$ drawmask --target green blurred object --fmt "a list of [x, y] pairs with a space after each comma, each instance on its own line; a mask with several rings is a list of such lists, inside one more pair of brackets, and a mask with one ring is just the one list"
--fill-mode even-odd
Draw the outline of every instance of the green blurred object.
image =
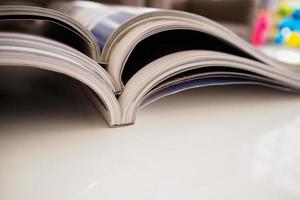
[[286, 5], [284, 6], [282, 6], [279, 11], [279, 15], [283, 17], [289, 16], [292, 15], [293, 11], [294, 13], [294, 9]]

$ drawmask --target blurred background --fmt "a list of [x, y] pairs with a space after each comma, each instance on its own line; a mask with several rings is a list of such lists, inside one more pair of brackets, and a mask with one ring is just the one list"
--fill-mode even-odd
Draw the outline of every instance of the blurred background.
[[[216, 21], [224, 25], [229, 28], [241, 37], [252, 43], [254, 46], [261, 46], [267, 44], [275, 44], [293, 47], [300, 47], [300, 0], [93, 0], [101, 3], [125, 5], [153, 7], [158, 8], [180, 10], [189, 12], [201, 15]], [[42, 6], [54, 0], [22, 0], [28, 3]], [[18, 1], [13, 1], [3, 1], [0, 3], [13, 3]]]
[[[180, 10], [204, 16], [217, 22], [229, 28], [239, 36], [255, 46], [268, 55], [283, 62], [284, 62], [300, 66], [300, 0], [90, 0], [101, 3], [132, 6], [155, 7], [153, 8]], [[56, 0], [1, 0], [0, 4], [16, 4], [23, 3], [40, 6], [45, 6], [49, 3]], [[63, 0], [66, 1], [73, 1], [71, 0]]]

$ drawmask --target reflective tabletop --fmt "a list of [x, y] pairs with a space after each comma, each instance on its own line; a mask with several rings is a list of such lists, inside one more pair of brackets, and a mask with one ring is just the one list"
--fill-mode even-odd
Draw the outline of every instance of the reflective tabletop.
[[170, 96], [148, 106], [140, 111], [135, 125], [122, 128], [108, 128], [102, 117], [86, 98], [81, 97], [53, 99], [45, 98], [47, 103], [41, 103], [24, 99], [0, 104], [1, 113], [0, 118], [0, 199], [7, 200], [102, 200], [150, 200], [181, 199], [197, 200], [201, 199], [212, 200], [300, 200], [300, 95], [256, 86], [222, 86], [196, 89]]

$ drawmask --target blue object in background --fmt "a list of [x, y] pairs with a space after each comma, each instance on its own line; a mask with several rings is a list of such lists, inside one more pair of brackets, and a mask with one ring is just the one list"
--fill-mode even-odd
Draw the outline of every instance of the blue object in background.
[[[292, 31], [300, 31], [300, 19], [295, 19], [291, 17], [287, 18], [283, 20], [282, 21], [279, 25], [279, 29], [281, 30], [285, 28], [289, 28]], [[299, 14], [300, 16], [300, 12], [299, 10]]]
[[279, 33], [275, 39], [275, 43], [279, 44], [283, 44], [286, 38], [285, 37], [282, 33]]
[[300, 9], [296, 9], [293, 14], [294, 15], [292, 15], [294, 19], [296, 19], [300, 20]]
[[280, 44], [282, 44], [286, 42], [290, 36], [292, 32], [300, 32], [300, 9], [296, 9], [292, 14], [290, 17], [286, 17], [282, 20], [278, 26], [279, 32], [276, 37], [275, 39], [275, 43]]

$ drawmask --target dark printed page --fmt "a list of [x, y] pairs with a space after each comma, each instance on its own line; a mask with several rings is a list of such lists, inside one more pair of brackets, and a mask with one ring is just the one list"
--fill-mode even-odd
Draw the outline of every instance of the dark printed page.
[[136, 16], [154, 10], [154, 9], [139, 7], [131, 7], [111, 5], [105, 5], [98, 3], [86, 1], [76, 1], [72, 2], [57, 2], [49, 7], [56, 9], [65, 13], [69, 15], [86, 27], [96, 38], [102, 51], [108, 39], [114, 31], [124, 23]]

